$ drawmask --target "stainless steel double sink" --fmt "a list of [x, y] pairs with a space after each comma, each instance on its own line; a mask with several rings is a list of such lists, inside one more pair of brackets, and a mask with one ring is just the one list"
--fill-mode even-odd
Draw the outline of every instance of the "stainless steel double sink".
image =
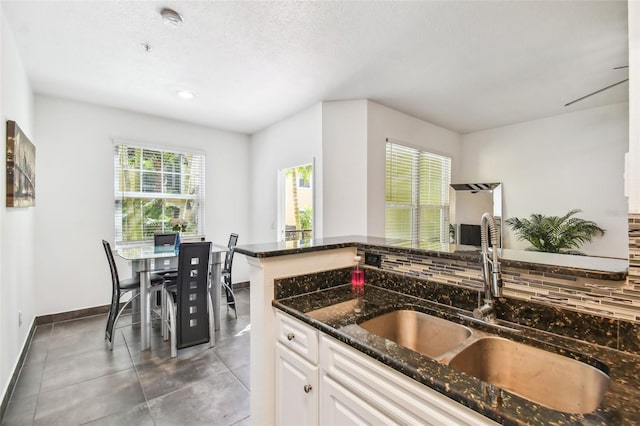
[[543, 406], [567, 413], [590, 413], [598, 408], [610, 383], [610, 377], [599, 369], [575, 359], [464, 326], [454, 322], [413, 310], [396, 310], [363, 322], [359, 326], [376, 335], [443, 363], [454, 369]]

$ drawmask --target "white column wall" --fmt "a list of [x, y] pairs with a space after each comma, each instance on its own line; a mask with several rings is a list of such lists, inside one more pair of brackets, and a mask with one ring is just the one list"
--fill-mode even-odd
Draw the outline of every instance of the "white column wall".
[[379, 104], [372, 102], [367, 102], [367, 161], [368, 167], [366, 179], [366, 190], [368, 194], [367, 215], [367, 228], [364, 233], [370, 236], [384, 236], [385, 188], [385, 146], [386, 138], [390, 138], [421, 150], [448, 156], [452, 158], [452, 181], [454, 181], [457, 173], [457, 166], [460, 153], [460, 135], [450, 130], [429, 123]]
[[[249, 136], [122, 110], [45, 96], [36, 96], [35, 108], [37, 152], [38, 156], [36, 228], [37, 238], [36, 250], [37, 314], [49, 314], [108, 304], [110, 300], [111, 283], [106, 260], [100, 241], [104, 239], [114, 242], [113, 138], [150, 143], [155, 145], [192, 148], [204, 151], [206, 155], [206, 208], [205, 227], [206, 237], [214, 242], [226, 245], [230, 232], [239, 233], [241, 242], [249, 240]], [[234, 262], [234, 282], [248, 281], [248, 268], [245, 262]], [[119, 272], [125, 277], [131, 274], [125, 269]]]
[[367, 100], [356, 101], [322, 102], [322, 144], [324, 171], [323, 170], [324, 197], [323, 201], [324, 237], [347, 235], [367, 235], [367, 229], [367, 108]]
[[[504, 217], [527, 217], [534, 212], [549, 215], [562, 215], [573, 209], [584, 210], [578, 217], [594, 221], [608, 232], [606, 236], [582, 247], [581, 251], [589, 255], [628, 258], [627, 202], [624, 196], [624, 155], [628, 148], [628, 103], [620, 103], [468, 134], [462, 136], [462, 160], [458, 182], [503, 182], [503, 195]], [[523, 250], [529, 244], [518, 240], [505, 224], [504, 229], [504, 247]]]
[[250, 371], [251, 393], [250, 398], [251, 424], [256, 426], [275, 425], [275, 347], [277, 339], [277, 333], [275, 319], [275, 309], [271, 305], [274, 294], [274, 280], [278, 278], [307, 274], [351, 266], [356, 252], [355, 246], [345, 248], [292, 255], [268, 257], [264, 258], [246, 258], [250, 266], [251, 286], [250, 302], [251, 318], [259, 318], [252, 325], [250, 340]]
[[629, 213], [640, 213], [640, 2], [637, 0], [628, 0], [628, 7], [629, 55], [629, 115], [630, 119], [629, 126], [629, 161], [627, 165], [627, 174], [626, 178], [627, 186], [627, 192], [629, 204]]
[[[22, 208], [6, 208], [6, 173], [2, 172], [3, 179], [0, 187], [0, 286], [0, 397], [4, 397], [11, 377], [14, 371], [35, 316], [34, 287], [34, 271], [37, 265], [34, 254], [35, 240], [34, 225], [38, 199], [38, 176], [36, 171], [36, 207]], [[11, 32], [0, 6], [0, 117], [1, 137], [0, 164], [6, 164], [5, 146], [6, 140], [6, 120], [15, 120], [36, 147], [36, 168], [44, 161], [39, 149], [39, 142], [34, 134], [33, 105], [33, 93]], [[22, 311], [22, 325], [19, 324], [18, 313]]]
[[256, 133], [251, 136], [251, 158], [250, 163], [251, 189], [251, 233], [253, 240], [241, 242], [242, 244], [252, 242], [271, 242], [277, 240], [277, 175], [279, 170], [310, 163], [315, 159], [314, 180], [315, 233], [317, 237], [323, 236], [323, 169], [322, 146], [322, 114], [321, 103], [311, 107]]

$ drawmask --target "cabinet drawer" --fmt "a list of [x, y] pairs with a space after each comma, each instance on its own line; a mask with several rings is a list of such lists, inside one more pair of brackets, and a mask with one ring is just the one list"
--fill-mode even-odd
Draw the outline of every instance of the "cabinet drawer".
[[321, 386], [320, 405], [322, 408], [319, 419], [319, 424], [325, 426], [333, 425], [346, 426], [376, 426], [381, 425], [390, 426], [394, 426], [398, 424], [397, 422], [382, 413], [375, 407], [362, 400], [359, 396], [347, 389], [327, 375], [323, 375]]
[[497, 425], [493, 421], [414, 380], [344, 344], [324, 334], [321, 339], [321, 370], [323, 375], [327, 375], [358, 396], [363, 401], [377, 408], [382, 413], [400, 424], [443, 425]]
[[277, 338], [283, 345], [301, 356], [313, 364], [318, 364], [318, 350], [319, 332], [310, 326], [294, 318], [279, 311], [276, 311], [276, 322]]

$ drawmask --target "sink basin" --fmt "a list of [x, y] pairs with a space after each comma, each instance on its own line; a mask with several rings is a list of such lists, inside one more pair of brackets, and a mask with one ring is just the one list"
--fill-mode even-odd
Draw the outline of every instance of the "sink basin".
[[462, 343], [471, 336], [471, 332], [467, 327], [436, 317], [420, 312], [409, 310], [397, 310], [374, 318], [358, 325], [374, 334], [385, 338], [405, 347], [429, 357], [435, 358], [449, 351]]
[[569, 413], [588, 413], [597, 409], [609, 385], [610, 377], [598, 369], [582, 362], [520, 343], [497, 337], [485, 337], [474, 342], [450, 360], [449, 366], [491, 384], [549, 408]]

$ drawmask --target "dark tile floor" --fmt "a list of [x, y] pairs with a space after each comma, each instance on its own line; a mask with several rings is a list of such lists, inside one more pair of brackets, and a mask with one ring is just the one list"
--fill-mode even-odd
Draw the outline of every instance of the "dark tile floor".
[[162, 342], [158, 327], [153, 328], [150, 350], [140, 351], [140, 329], [130, 325], [130, 318], [121, 318], [113, 352], [109, 351], [104, 340], [105, 315], [50, 324], [37, 327], [22, 370], [1, 425], [194, 425], [249, 425], [249, 289], [236, 290], [239, 314], [237, 320], [223, 305], [220, 331], [216, 333], [216, 345], [213, 349], [206, 344], [179, 351], [177, 359], [171, 359], [169, 342]]

